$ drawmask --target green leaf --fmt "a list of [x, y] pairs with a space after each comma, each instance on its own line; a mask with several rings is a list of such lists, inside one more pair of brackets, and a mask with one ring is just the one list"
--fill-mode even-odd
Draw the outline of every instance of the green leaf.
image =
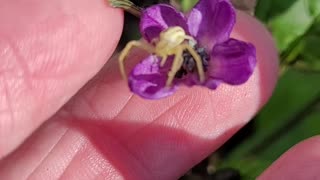
[[[263, 169], [265, 169], [283, 153], [295, 144], [306, 138], [313, 136], [316, 134], [320, 134], [320, 122], [319, 120], [320, 112], [313, 109], [320, 104], [320, 74], [307, 74], [297, 71], [289, 70], [280, 80], [275, 92], [273, 96], [267, 105], [258, 115], [255, 122], [255, 133], [234, 149], [232, 151], [227, 157], [224, 163], [231, 164], [231, 167], [236, 166], [233, 162], [242, 160], [250, 160], [254, 163], [260, 164], [259, 168], [250, 173], [252, 173], [256, 175], [261, 173]], [[247, 169], [246, 165], [243, 165], [240, 170], [243, 169]], [[247, 166], [251, 166], [249, 162]]]
[[231, 167], [235, 169], [239, 170], [244, 180], [245, 179], [255, 179], [268, 167], [279, 157], [289, 149], [298, 143], [312, 136], [319, 134], [319, 127], [320, 111], [315, 111], [307, 116], [299, 126], [297, 126], [283, 136], [278, 140], [272, 143], [259, 153], [259, 155], [255, 154], [248, 155], [231, 159], [223, 162], [218, 168], [222, 168]]
[[319, 0], [309, 0], [310, 4], [309, 2], [309, 10], [313, 17], [314, 16], [318, 16], [320, 13], [320, 5]]
[[256, 12], [256, 16], [261, 20], [266, 23], [270, 22], [272, 20], [276, 17], [287, 12], [288, 10], [297, 0], [259, 0], [257, 1]]
[[[315, 71], [320, 72], [320, 53], [319, 49], [320, 41], [320, 20], [317, 20], [306, 35], [305, 37], [300, 40], [300, 44], [298, 46], [300, 47], [299, 51], [299, 56], [296, 57], [295, 62], [293, 65], [293, 67], [300, 70], [309, 71]], [[319, 18], [317, 19], [320, 19], [320, 15]]]
[[290, 148], [299, 142], [300, 142], [308, 138], [319, 134], [320, 133], [319, 126], [320, 112], [318, 111], [313, 111], [315, 112], [310, 112], [310, 114], [306, 116], [300, 124], [295, 126], [292, 130], [283, 135], [280, 140], [276, 141], [271, 144], [260, 153], [260, 156], [264, 157], [264, 159], [273, 159], [280, 156], [284, 153]]
[[229, 161], [226, 161], [219, 165], [217, 169], [219, 170], [220, 169], [232, 167], [233, 168], [239, 170], [242, 177], [242, 179], [246, 180], [246, 179], [250, 180], [254, 179], [261, 174], [261, 173], [265, 168], [267, 166], [272, 162], [268, 161], [267, 161], [259, 159], [255, 157], [254, 158], [248, 157], [245, 157], [241, 158], [236, 158]]
[[308, 0], [297, 0], [288, 10], [278, 16], [274, 17], [268, 24], [276, 40], [278, 48], [281, 51], [285, 50], [292, 43], [298, 38], [306, 33], [313, 24], [316, 18], [320, 13], [320, 8], [316, 9], [320, 6], [320, 1]]
[[284, 0], [280, 1], [276, 0], [259, 0], [258, 2], [256, 15], [267, 24], [275, 39], [278, 48], [281, 54], [281, 64], [285, 69], [289, 66], [299, 70], [308, 71], [320, 71], [320, 54], [317, 48], [319, 46], [320, 38], [319, 28], [320, 24], [320, 0]]
[[180, 0], [182, 10], [185, 12], [186, 12], [192, 9], [194, 6], [198, 1], [199, 0]]

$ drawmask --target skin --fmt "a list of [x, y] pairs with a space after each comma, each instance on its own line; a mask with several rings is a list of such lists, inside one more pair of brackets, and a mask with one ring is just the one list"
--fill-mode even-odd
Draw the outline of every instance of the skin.
[[[254, 74], [247, 83], [240, 86], [232, 86], [222, 85], [215, 91], [197, 87], [191, 89], [182, 87], [177, 94], [165, 99], [152, 101], [142, 99], [131, 94], [125, 82], [120, 77], [116, 55], [110, 58], [117, 44], [122, 31], [123, 15], [121, 11], [111, 8], [102, 0], [58, 0], [54, 1], [40, 0], [2, 0], [0, 4], [0, 156], [0, 176], [4, 179], [167, 179], [176, 179], [220, 146], [238, 130], [245, 125], [268, 100], [276, 83], [278, 68], [276, 51], [270, 35], [260, 23], [239, 11], [237, 23], [232, 36], [236, 38], [254, 43], [257, 49], [258, 64]], [[319, 168], [320, 150], [320, 137], [315, 137], [293, 148], [261, 175], [260, 179], [276, 179], [281, 176], [285, 179], [297, 177], [303, 167], [303, 172], [315, 176], [318, 172], [313, 168], [307, 168], [314, 164]], [[145, 56], [142, 51], [133, 51], [127, 61], [128, 69]], [[296, 166], [293, 162], [299, 162]]]

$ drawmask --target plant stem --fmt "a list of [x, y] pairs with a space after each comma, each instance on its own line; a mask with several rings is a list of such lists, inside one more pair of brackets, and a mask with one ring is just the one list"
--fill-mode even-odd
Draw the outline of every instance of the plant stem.
[[134, 4], [134, 3], [129, 0], [109, 0], [109, 2], [111, 6], [116, 8], [120, 8], [137, 17], [140, 18], [141, 14], [142, 8]]

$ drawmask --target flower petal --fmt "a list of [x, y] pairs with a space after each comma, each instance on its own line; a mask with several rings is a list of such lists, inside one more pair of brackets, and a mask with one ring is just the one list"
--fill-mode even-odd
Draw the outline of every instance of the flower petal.
[[148, 56], [148, 57], [141, 62], [142, 63], [137, 64], [131, 73], [129, 77], [129, 86], [131, 90], [131, 91], [140, 96], [147, 99], [158, 99], [166, 97], [173, 94], [177, 88], [174, 86], [171, 88], [166, 87], [167, 74], [170, 68], [166, 64], [165, 66], [160, 68], [160, 59], [155, 56]]
[[184, 78], [178, 81], [176, 79], [176, 83], [179, 84], [183, 84], [189, 87], [191, 87], [196, 85], [200, 86], [204, 86], [208, 88], [213, 90], [215, 89], [219, 86], [220, 82], [219, 80], [209, 78], [203, 83], [200, 82], [199, 77], [197, 72], [193, 72], [195, 73], [190, 73], [186, 75], [185, 76]]
[[142, 35], [147, 41], [151, 42], [153, 39], [158, 37], [160, 33], [161, 32], [165, 29], [169, 27], [175, 26], [179, 26], [182, 27], [188, 34], [188, 28], [186, 20], [183, 14], [175, 9], [174, 7], [167, 5], [162, 4], [158, 5], [155, 5], [148, 8], [143, 11], [142, 14], [140, 22], [140, 31]]
[[232, 30], [235, 23], [236, 14], [234, 9], [231, 4], [228, 0], [200, 0], [198, 4], [193, 8], [188, 17], [188, 25], [190, 33], [199, 40], [201, 45], [206, 47], [208, 49], [212, 49], [215, 43], [220, 43], [225, 41], [229, 39]]
[[252, 74], [254, 70], [256, 63], [256, 52], [255, 47], [251, 44], [247, 43], [234, 39], [230, 39], [223, 43], [217, 45], [213, 48], [211, 58], [209, 62], [208, 76], [213, 79], [222, 81], [229, 84], [234, 85], [238, 85], [243, 83], [247, 81]]

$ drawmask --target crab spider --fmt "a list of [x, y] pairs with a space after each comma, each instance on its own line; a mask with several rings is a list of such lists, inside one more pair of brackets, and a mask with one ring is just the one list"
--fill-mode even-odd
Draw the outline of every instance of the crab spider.
[[[204, 82], [205, 78], [202, 61], [200, 56], [196, 52], [191, 44], [197, 42], [190, 36], [186, 35], [185, 31], [180, 27], [171, 27], [166, 30], [160, 33], [160, 37], [154, 40], [149, 44], [145, 42], [137, 41], [130, 41], [123, 50], [120, 54], [119, 59], [120, 68], [120, 72], [125, 80], [127, 80], [124, 64], [125, 59], [128, 54], [133, 47], [137, 47], [145, 50], [151, 54], [153, 54], [161, 58], [160, 66], [162, 67], [166, 63], [168, 56], [174, 55], [174, 59], [171, 68], [170, 72], [168, 74], [168, 78], [166, 82], [166, 86], [170, 86], [176, 74], [179, 70], [183, 64], [183, 51], [187, 50], [191, 54], [195, 61], [198, 71], [200, 82]], [[191, 43], [185, 41], [187, 40], [191, 41]]]

